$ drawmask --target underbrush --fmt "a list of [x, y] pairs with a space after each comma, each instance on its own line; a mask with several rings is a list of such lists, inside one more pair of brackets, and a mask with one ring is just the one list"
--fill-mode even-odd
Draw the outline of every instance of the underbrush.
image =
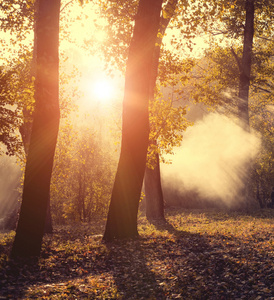
[[187, 210], [169, 209], [166, 213], [167, 223], [150, 223], [140, 214], [139, 221], [140, 239], [106, 244], [101, 242], [104, 226], [104, 221], [87, 224], [76, 224], [64, 226], [56, 226], [53, 235], [45, 235], [41, 257], [37, 263], [17, 262], [7, 259], [14, 236], [14, 232], [0, 234], [0, 252], [1, 258], [0, 283], [1, 287], [0, 292], [2, 299], [192, 299], [274, 299], [274, 270], [273, 266], [274, 256], [274, 210], [262, 210], [249, 214], [232, 213], [201, 210]]

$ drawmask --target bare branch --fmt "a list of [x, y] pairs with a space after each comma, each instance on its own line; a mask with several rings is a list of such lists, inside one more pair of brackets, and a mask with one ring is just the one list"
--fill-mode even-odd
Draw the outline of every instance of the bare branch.
[[269, 38], [261, 36], [257, 36], [256, 34], [256, 37], [261, 39], [269, 41], [273, 41], [274, 39], [273, 38]]
[[252, 86], [262, 91], [272, 94], [272, 91], [268, 90], [254, 84]]
[[74, 1], [72, 0], [68, 2], [60, 9], [60, 13], [61, 12], [69, 5]]

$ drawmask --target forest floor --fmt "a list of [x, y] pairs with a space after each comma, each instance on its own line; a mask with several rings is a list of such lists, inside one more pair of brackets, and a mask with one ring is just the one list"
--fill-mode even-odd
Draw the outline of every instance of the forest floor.
[[0, 234], [0, 299], [158, 299], [262, 299], [274, 299], [274, 210], [261, 210], [251, 214], [230, 213], [211, 211], [185, 210], [171, 209], [166, 212], [168, 224], [152, 224], [140, 215], [139, 222], [140, 239], [109, 244], [101, 243], [101, 236], [105, 225], [100, 223], [65, 226], [56, 226], [54, 233], [45, 237], [41, 257], [37, 263], [16, 262], [7, 258], [14, 236], [14, 232]]

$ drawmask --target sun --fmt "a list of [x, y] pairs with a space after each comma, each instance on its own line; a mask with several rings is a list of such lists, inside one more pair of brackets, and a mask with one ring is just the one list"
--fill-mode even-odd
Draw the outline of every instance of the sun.
[[97, 102], [99, 101], [101, 103], [106, 104], [114, 100], [116, 90], [113, 82], [108, 78], [103, 78], [105, 77], [101, 78], [98, 78], [91, 81], [85, 83], [85, 93], [89, 102]]
[[106, 102], [112, 99], [114, 95], [114, 89], [113, 84], [109, 81], [111, 80], [103, 79], [99, 79], [101, 80], [96, 80], [93, 84], [92, 91], [94, 96], [99, 100], [103, 102]]

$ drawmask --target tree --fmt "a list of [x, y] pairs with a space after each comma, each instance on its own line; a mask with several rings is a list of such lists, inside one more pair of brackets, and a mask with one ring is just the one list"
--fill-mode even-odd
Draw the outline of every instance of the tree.
[[[182, 57], [173, 51], [167, 50], [163, 42], [166, 30], [173, 19], [173, 26], [180, 29], [183, 37], [186, 41], [187, 47], [191, 47], [191, 43], [188, 41], [190, 33], [195, 31], [199, 22], [196, 20], [194, 26], [191, 21], [195, 15], [187, 2], [181, 3], [179, 5], [178, 1], [170, 0], [164, 5], [161, 15], [157, 38], [154, 49], [153, 62], [150, 84], [150, 138], [148, 154], [148, 161], [144, 179], [145, 183], [146, 212], [148, 219], [153, 219], [164, 220], [164, 200], [161, 185], [160, 166], [159, 162], [163, 159], [158, 155], [170, 151], [170, 145], [178, 145], [183, 135], [179, 132], [182, 128], [186, 128], [186, 124], [190, 124], [184, 119], [179, 116], [183, 112], [185, 115], [185, 110], [176, 104], [177, 114], [167, 97], [162, 101], [167, 101], [168, 105], [160, 105], [164, 110], [168, 117], [174, 118], [170, 121], [175, 125], [171, 126], [165, 115], [163, 121], [155, 122], [155, 116], [153, 115], [156, 111], [154, 103], [159, 97], [158, 90], [160, 86], [176, 86], [180, 80], [180, 72], [185, 74], [187, 68], [184, 65], [185, 61], [182, 61]], [[107, 45], [102, 48], [109, 64], [113, 64], [121, 70], [124, 70], [123, 61], [127, 55], [127, 49], [129, 42], [132, 28], [131, 23], [136, 7], [137, 1], [119, 1], [115, 2], [109, 2], [104, 5], [103, 14], [106, 14], [109, 24], [105, 31], [110, 31]], [[171, 44], [179, 45], [177, 44], [183, 40], [173, 38]], [[179, 18], [181, 15], [187, 25], [182, 29], [182, 22]], [[157, 108], [157, 117], [164, 116]], [[187, 122], [183, 124], [176, 123], [177, 121]], [[162, 126], [160, 131], [156, 125]], [[115, 57], [111, 56], [111, 53], [115, 53]], [[167, 133], [172, 133], [168, 137]], [[169, 107], [170, 111], [165, 110]]]
[[239, 56], [231, 45], [231, 51], [234, 57], [238, 67], [238, 78], [239, 82], [238, 91], [238, 114], [243, 126], [248, 131], [250, 127], [249, 120], [249, 100], [250, 84], [252, 80], [251, 70], [254, 63], [253, 41], [255, 37], [257, 40], [261, 38], [266, 39], [261, 35], [271, 34], [271, 27], [273, 30], [273, 12], [274, 6], [272, 1], [266, 0], [254, 1], [256, 0], [236, 0], [233, 4], [226, 1], [222, 0], [215, 2], [219, 8], [215, 18], [222, 23], [220, 27], [224, 30], [213, 29], [213, 34], [220, 33], [229, 38], [229, 42], [240, 39], [240, 45], [242, 45], [242, 49], [239, 49], [241, 53]]
[[[267, 0], [261, 1], [239, 1], [232, 4], [227, 2], [218, 16], [223, 25], [218, 27], [224, 29], [220, 32], [227, 37], [228, 46], [214, 46], [205, 52], [205, 56], [199, 63], [194, 76], [195, 87], [192, 92], [194, 99], [219, 108], [222, 113], [237, 115], [246, 130], [255, 130], [261, 134], [262, 148], [254, 164], [249, 163], [248, 179], [244, 178], [248, 184], [248, 190], [256, 194], [258, 201], [262, 207], [265, 205], [271, 186], [273, 159], [273, 126], [271, 112], [268, 107], [273, 104], [273, 63], [272, 59], [273, 53], [273, 13], [274, 5]], [[212, 34], [220, 33], [219, 29], [213, 29]], [[222, 6], [224, 2], [220, 1], [218, 5]]]
[[[147, 164], [145, 172], [144, 183], [145, 188], [146, 210], [146, 216], [148, 220], [160, 220], [165, 221], [164, 210], [164, 201], [161, 183], [159, 150], [157, 152], [157, 138], [149, 141], [150, 143], [156, 151], [154, 151], [154, 166]], [[177, 0], [168, 1], [163, 10], [160, 21], [157, 38], [154, 50], [153, 61], [150, 83], [150, 101], [154, 101], [155, 97], [156, 83], [158, 72], [159, 63], [160, 57], [160, 49], [165, 32], [178, 4]], [[152, 130], [152, 126], [150, 124], [150, 131]], [[148, 152], [148, 155], [152, 155], [152, 154]]]
[[149, 116], [148, 112], [149, 96], [149, 91], [154, 49], [160, 21], [160, 15], [162, 4], [162, 0], [140, 0], [137, 13], [135, 17], [135, 24], [132, 38], [129, 50], [125, 80], [125, 92], [123, 106], [122, 141], [120, 157], [111, 198], [104, 238], [105, 241], [110, 241], [116, 238], [133, 238], [138, 236], [137, 225], [137, 219], [138, 209], [146, 163], [146, 159], [149, 135]]
[[252, 55], [252, 51], [254, 31], [254, 12], [255, 14], [254, 0], [246, 0], [245, 5], [245, 15], [246, 15], [244, 27], [244, 33], [242, 57], [241, 63], [233, 50], [233, 48], [231, 48], [239, 67], [239, 74], [240, 72], [239, 81], [239, 102], [238, 106], [239, 110], [239, 118], [242, 122], [243, 126], [249, 131], [249, 107], [248, 103], [249, 99], [249, 92], [251, 71], [252, 59], [251, 61]]
[[59, 26], [60, 0], [38, 0], [35, 24], [35, 36], [37, 44], [36, 67], [35, 90], [35, 105], [32, 130], [26, 166], [22, 199], [22, 203], [14, 242], [11, 253], [12, 257], [24, 257], [39, 256], [43, 237], [49, 196], [51, 175], [59, 124], [59, 102], [58, 98], [59, 88], [59, 57], [58, 53], [59, 37]]
[[[252, 61], [252, 51], [254, 31], [254, 17], [255, 9], [254, 4], [255, 0], [246, 0], [245, 5], [245, 12], [246, 16], [245, 21], [244, 28], [243, 51], [241, 64], [239, 64], [240, 73], [239, 80], [239, 101], [238, 105], [239, 115], [239, 119], [242, 125], [245, 130], [250, 131], [249, 115], [249, 95], [250, 81]], [[246, 201], [247, 205], [249, 201], [248, 184], [248, 180], [249, 172], [247, 172], [245, 180], [244, 188], [240, 192], [242, 196]], [[250, 168], [250, 166], [247, 167]]]
[[56, 150], [51, 188], [51, 202], [53, 217], [56, 222], [63, 224], [67, 222], [76, 221], [89, 222], [95, 219], [106, 217], [111, 193], [112, 185], [115, 173], [115, 167], [110, 155], [110, 146], [102, 142], [100, 134], [94, 130], [94, 123], [91, 127], [86, 124], [83, 126], [71, 125], [67, 119], [65, 124], [61, 124]]

